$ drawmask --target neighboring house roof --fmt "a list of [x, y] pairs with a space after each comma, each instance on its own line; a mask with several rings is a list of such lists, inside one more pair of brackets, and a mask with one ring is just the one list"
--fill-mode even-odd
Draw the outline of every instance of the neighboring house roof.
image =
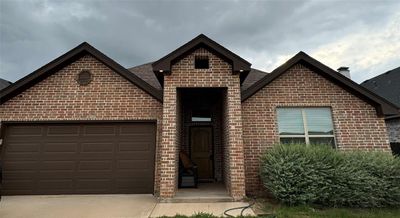
[[399, 67], [392, 70], [386, 72], [370, 79], [365, 81], [360, 84], [364, 87], [385, 98], [400, 107], [400, 67]]
[[251, 63], [250, 63], [242, 58], [221, 45], [209, 38], [203, 34], [201, 34], [196, 37], [167, 55], [156, 61], [152, 63], [153, 69], [160, 83], [162, 83], [164, 74], [169, 74], [171, 71], [171, 66], [174, 62], [174, 61], [178, 60], [189, 53], [200, 47], [202, 47], [213, 52], [225, 60], [232, 65], [232, 73], [236, 73], [240, 74], [240, 81], [243, 82], [250, 71]]
[[345, 89], [355, 95], [369, 103], [375, 107], [379, 115], [394, 115], [399, 114], [399, 108], [387, 100], [363, 87], [346, 77], [334, 70], [321, 63], [303, 52], [300, 52], [285, 63], [274, 70], [269, 74], [257, 82], [246, 90], [242, 92], [242, 101], [244, 101], [261, 89], [273, 81], [293, 66], [299, 63], [311, 69], [315, 72]]
[[12, 83], [4, 79], [1, 79], [0, 77], [0, 90], [1, 90], [7, 87], [12, 84]]
[[[399, 107], [400, 107], [400, 67], [398, 67], [365, 81], [361, 84], [362, 86], [379, 95], [391, 102]], [[387, 119], [400, 118], [400, 114], [396, 116], [391, 116], [387, 117]]]
[[30, 74], [19, 80], [13, 84], [9, 86], [0, 92], [0, 105], [6, 101], [14, 96], [18, 94], [42, 80], [53, 74], [63, 67], [71, 63], [84, 55], [88, 54], [92, 56], [126, 79], [134, 84], [158, 100], [162, 102], [162, 92], [156, 89], [143, 80], [120, 65], [116, 62], [99, 51], [86, 42], [84, 42], [71, 50], [64, 54], [47, 64]]

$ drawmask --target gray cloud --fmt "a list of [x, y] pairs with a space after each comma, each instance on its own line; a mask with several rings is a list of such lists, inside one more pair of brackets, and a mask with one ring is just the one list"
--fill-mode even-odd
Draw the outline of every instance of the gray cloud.
[[[359, 82], [396, 67], [400, 64], [400, 56], [394, 55], [390, 48], [398, 46], [400, 30], [396, 28], [396, 19], [400, 19], [400, 3], [396, 1], [223, 1], [100, 1], [21, 1], [1, 0], [0, 5], [0, 77], [14, 82], [84, 41], [88, 42], [124, 66], [129, 67], [158, 59], [202, 32], [251, 62], [254, 67], [270, 71], [301, 50], [305, 51], [334, 69], [343, 64], [351, 67], [353, 79]], [[378, 57], [379, 63], [370, 62], [368, 57]], [[370, 46], [378, 46], [382, 48], [378, 52]]]

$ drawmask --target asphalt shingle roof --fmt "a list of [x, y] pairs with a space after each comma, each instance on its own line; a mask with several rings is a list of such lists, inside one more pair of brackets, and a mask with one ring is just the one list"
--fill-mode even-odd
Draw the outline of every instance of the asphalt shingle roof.
[[6, 80], [0, 78], [0, 90], [1, 90], [7, 87], [12, 84], [12, 83]]
[[391, 70], [363, 82], [361, 85], [373, 92], [383, 97], [389, 101], [400, 107], [400, 67]]
[[[136, 75], [146, 82], [150, 85], [159, 90], [163, 90], [157, 78], [154, 73], [152, 67], [152, 63], [154, 62], [149, 62], [151, 63], [148, 63], [129, 68], [128, 69], [128, 70]], [[269, 75], [266, 72], [252, 68], [245, 80], [243, 82], [241, 88], [243, 92], [245, 90], [265, 76]]]
[[255, 83], [257, 82], [266, 76], [268, 76], [268, 73], [257, 69], [251, 68], [251, 69], [248, 75], [244, 81], [243, 81], [241, 89], [243, 91], [247, 89]]
[[159, 90], [162, 90], [162, 88], [156, 76], [153, 71], [152, 64], [154, 62], [150, 62], [145, 64], [144, 64], [129, 68], [128, 69], [129, 71], [133, 73], [146, 82], [150, 85]]

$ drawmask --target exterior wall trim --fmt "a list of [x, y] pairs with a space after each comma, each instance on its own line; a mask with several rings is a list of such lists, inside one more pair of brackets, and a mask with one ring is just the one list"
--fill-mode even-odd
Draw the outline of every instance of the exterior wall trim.
[[36, 124], [55, 124], [59, 123], [64, 124], [68, 124], [87, 123], [153, 123], [157, 124], [157, 120], [151, 119], [148, 120], [144, 119], [139, 119], [137, 120], [20, 120], [16, 121], [12, 120], [8, 120], [0, 121], [1, 123], [5, 125], [12, 124], [31, 124], [29, 123]]

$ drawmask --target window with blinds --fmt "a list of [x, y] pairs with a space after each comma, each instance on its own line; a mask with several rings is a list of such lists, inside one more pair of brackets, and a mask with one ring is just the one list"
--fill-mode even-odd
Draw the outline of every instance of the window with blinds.
[[277, 114], [280, 142], [284, 144], [302, 143], [307, 144], [318, 144], [329, 145], [335, 148], [335, 141], [333, 124], [332, 119], [331, 109], [326, 107], [322, 107], [320, 108], [277, 108]]

